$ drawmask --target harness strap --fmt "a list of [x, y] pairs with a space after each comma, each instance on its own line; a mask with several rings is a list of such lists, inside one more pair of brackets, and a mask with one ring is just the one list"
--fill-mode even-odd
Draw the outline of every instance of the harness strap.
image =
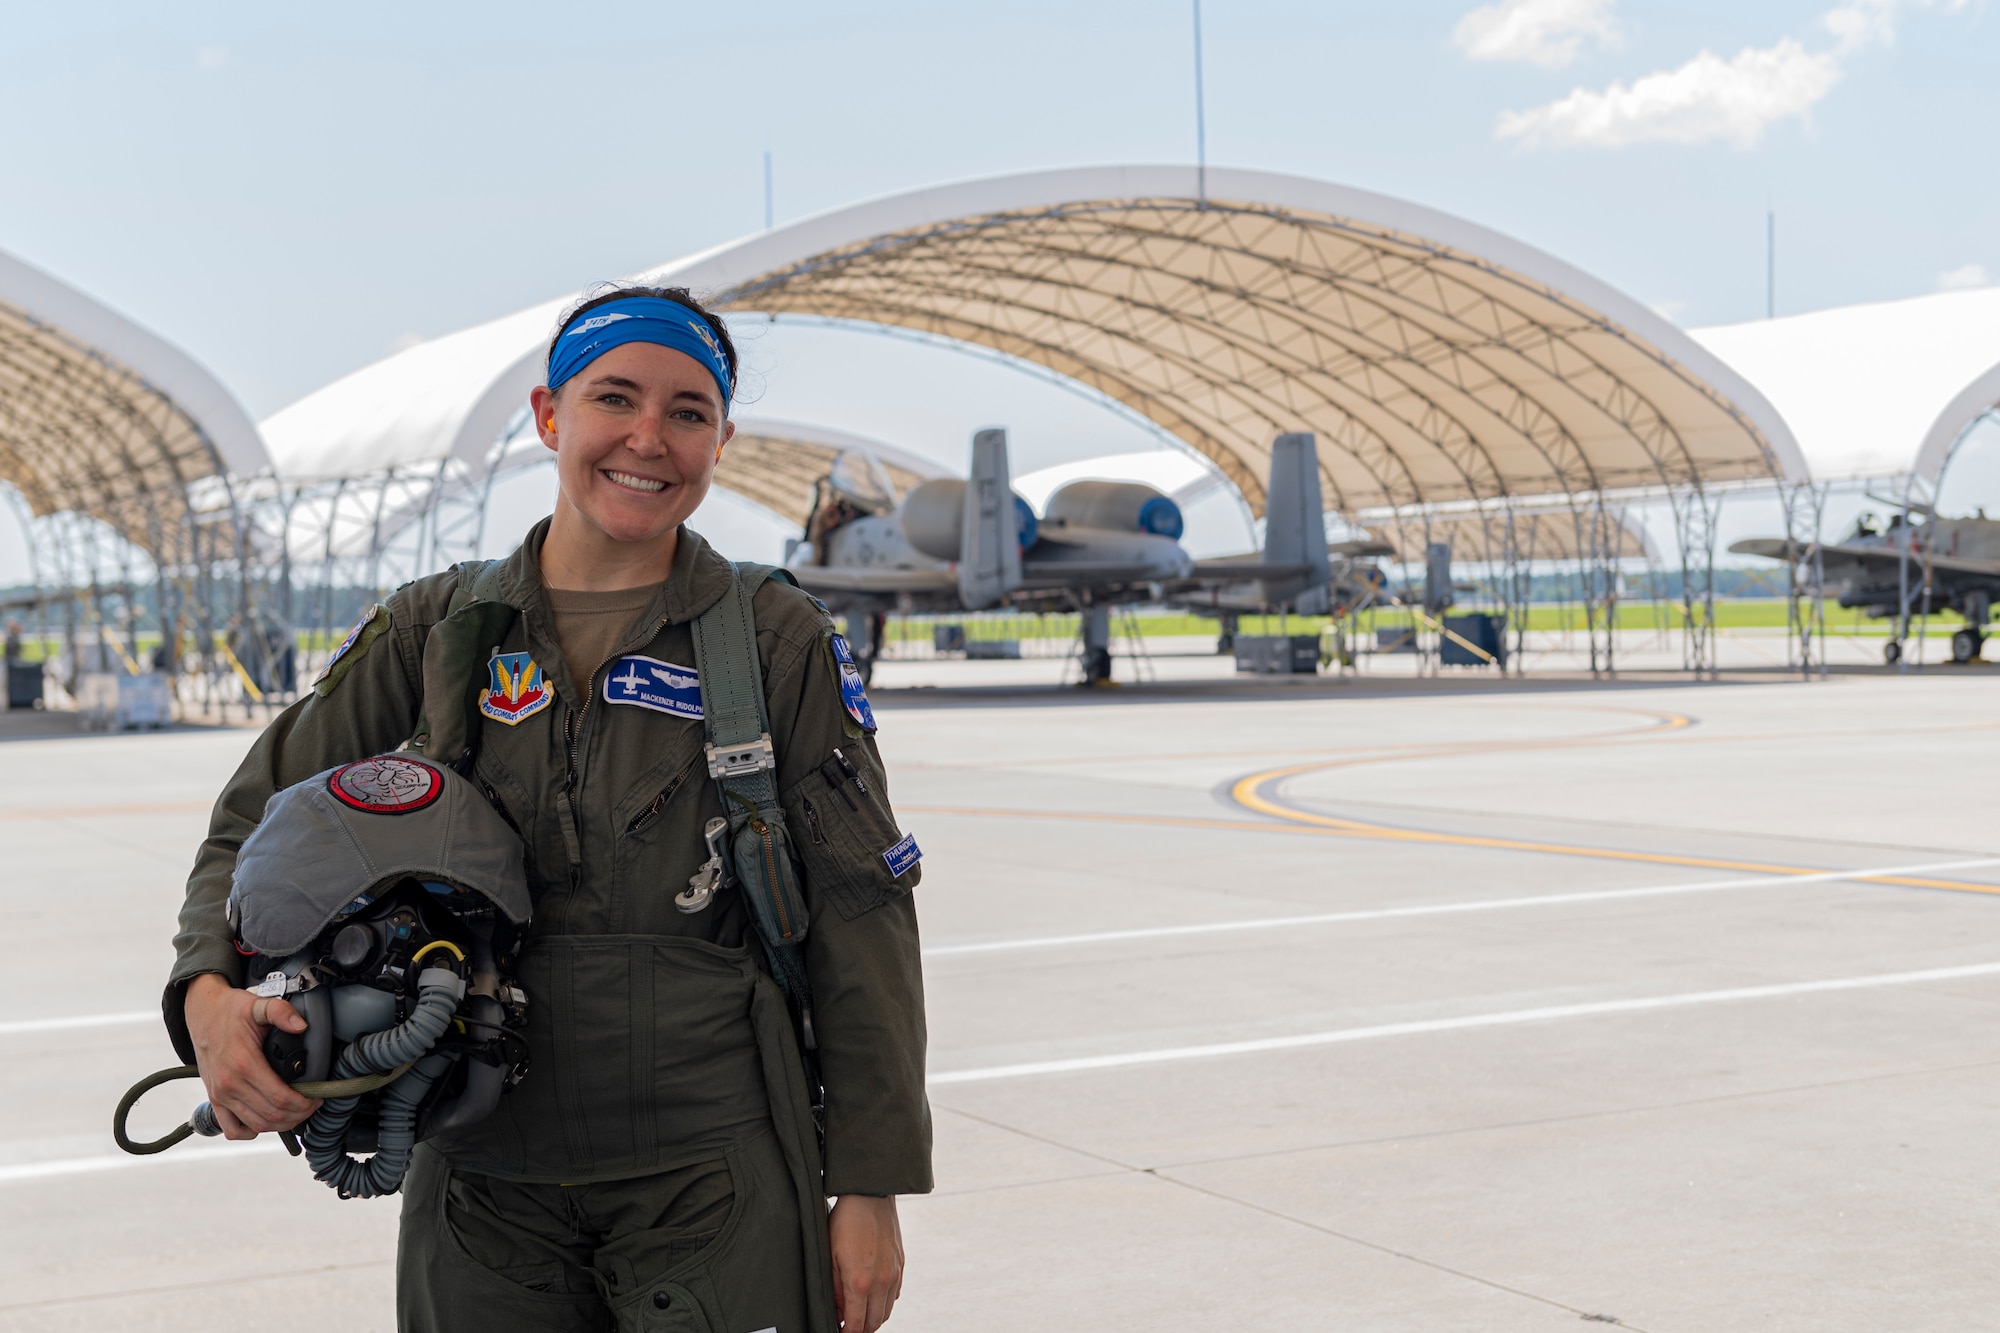
[[769, 732], [752, 609], [753, 595], [768, 577], [790, 578], [769, 566], [745, 562], [733, 566], [730, 590], [692, 624], [697, 671], [700, 677], [710, 776], [717, 782], [731, 826], [735, 880], [748, 903], [775, 979], [791, 1008], [814, 1088], [818, 1088], [810, 986], [803, 949], [810, 919], [797, 885], [783, 811], [776, 788], [776, 757]]
[[745, 563], [734, 567], [730, 588], [719, 601], [695, 620], [692, 628], [701, 688], [711, 776], [720, 782], [728, 806], [731, 793], [760, 811], [776, 806], [775, 757], [768, 728], [752, 607], [754, 593], [771, 573], [769, 567]]

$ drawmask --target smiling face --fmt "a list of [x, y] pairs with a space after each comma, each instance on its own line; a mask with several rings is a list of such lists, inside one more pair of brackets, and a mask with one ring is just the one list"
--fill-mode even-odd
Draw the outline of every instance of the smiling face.
[[629, 343], [611, 349], [565, 383], [557, 394], [539, 386], [530, 398], [537, 428], [545, 445], [556, 453], [560, 492], [555, 522], [545, 548], [544, 563], [629, 565], [664, 552], [670, 562], [675, 531], [706, 498], [723, 446], [733, 432], [714, 379], [701, 364], [683, 353], [648, 343]]

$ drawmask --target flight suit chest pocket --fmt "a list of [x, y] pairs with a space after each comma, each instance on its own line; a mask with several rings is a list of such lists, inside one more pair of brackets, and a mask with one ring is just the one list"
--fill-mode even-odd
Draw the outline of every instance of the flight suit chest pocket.
[[610, 930], [678, 934], [686, 928], [688, 918], [671, 907], [673, 895], [685, 888], [688, 878], [705, 856], [701, 823], [716, 801], [704, 798], [708, 786], [702, 766], [698, 731], [694, 740], [674, 745], [612, 811], [614, 893]]
[[802, 858], [814, 906], [827, 899], [849, 920], [915, 887], [920, 878], [916, 841], [898, 828], [886, 798], [881, 772], [866, 749], [857, 745], [851, 753], [836, 750], [812, 773], [789, 789], [783, 797], [793, 843]]

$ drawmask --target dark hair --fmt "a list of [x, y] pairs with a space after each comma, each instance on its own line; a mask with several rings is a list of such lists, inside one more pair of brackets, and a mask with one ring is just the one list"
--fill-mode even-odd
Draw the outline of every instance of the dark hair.
[[721, 317], [708, 309], [685, 288], [651, 286], [635, 284], [602, 284], [565, 312], [558, 322], [545, 355], [545, 366], [553, 356], [556, 343], [570, 324], [588, 311], [609, 302], [632, 297], [649, 297], [672, 301], [682, 305], [699, 316], [716, 335], [729, 370], [732, 386], [740, 381], [737, 350]]

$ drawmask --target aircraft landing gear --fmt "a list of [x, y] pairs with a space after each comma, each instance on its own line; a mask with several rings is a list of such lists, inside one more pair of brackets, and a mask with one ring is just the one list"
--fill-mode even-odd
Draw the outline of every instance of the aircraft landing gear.
[[1979, 630], [1968, 627], [1955, 632], [1951, 641], [1952, 662], [1964, 663], [1981, 660], [1984, 636]]
[[1902, 646], [1899, 640], [1891, 639], [1885, 645], [1882, 653], [1886, 665], [1894, 666], [1899, 662], [1902, 655]]
[[1086, 688], [1101, 688], [1113, 686], [1109, 608], [1101, 605], [1084, 608], [1082, 614], [1081, 662], [1083, 678], [1079, 683]]

